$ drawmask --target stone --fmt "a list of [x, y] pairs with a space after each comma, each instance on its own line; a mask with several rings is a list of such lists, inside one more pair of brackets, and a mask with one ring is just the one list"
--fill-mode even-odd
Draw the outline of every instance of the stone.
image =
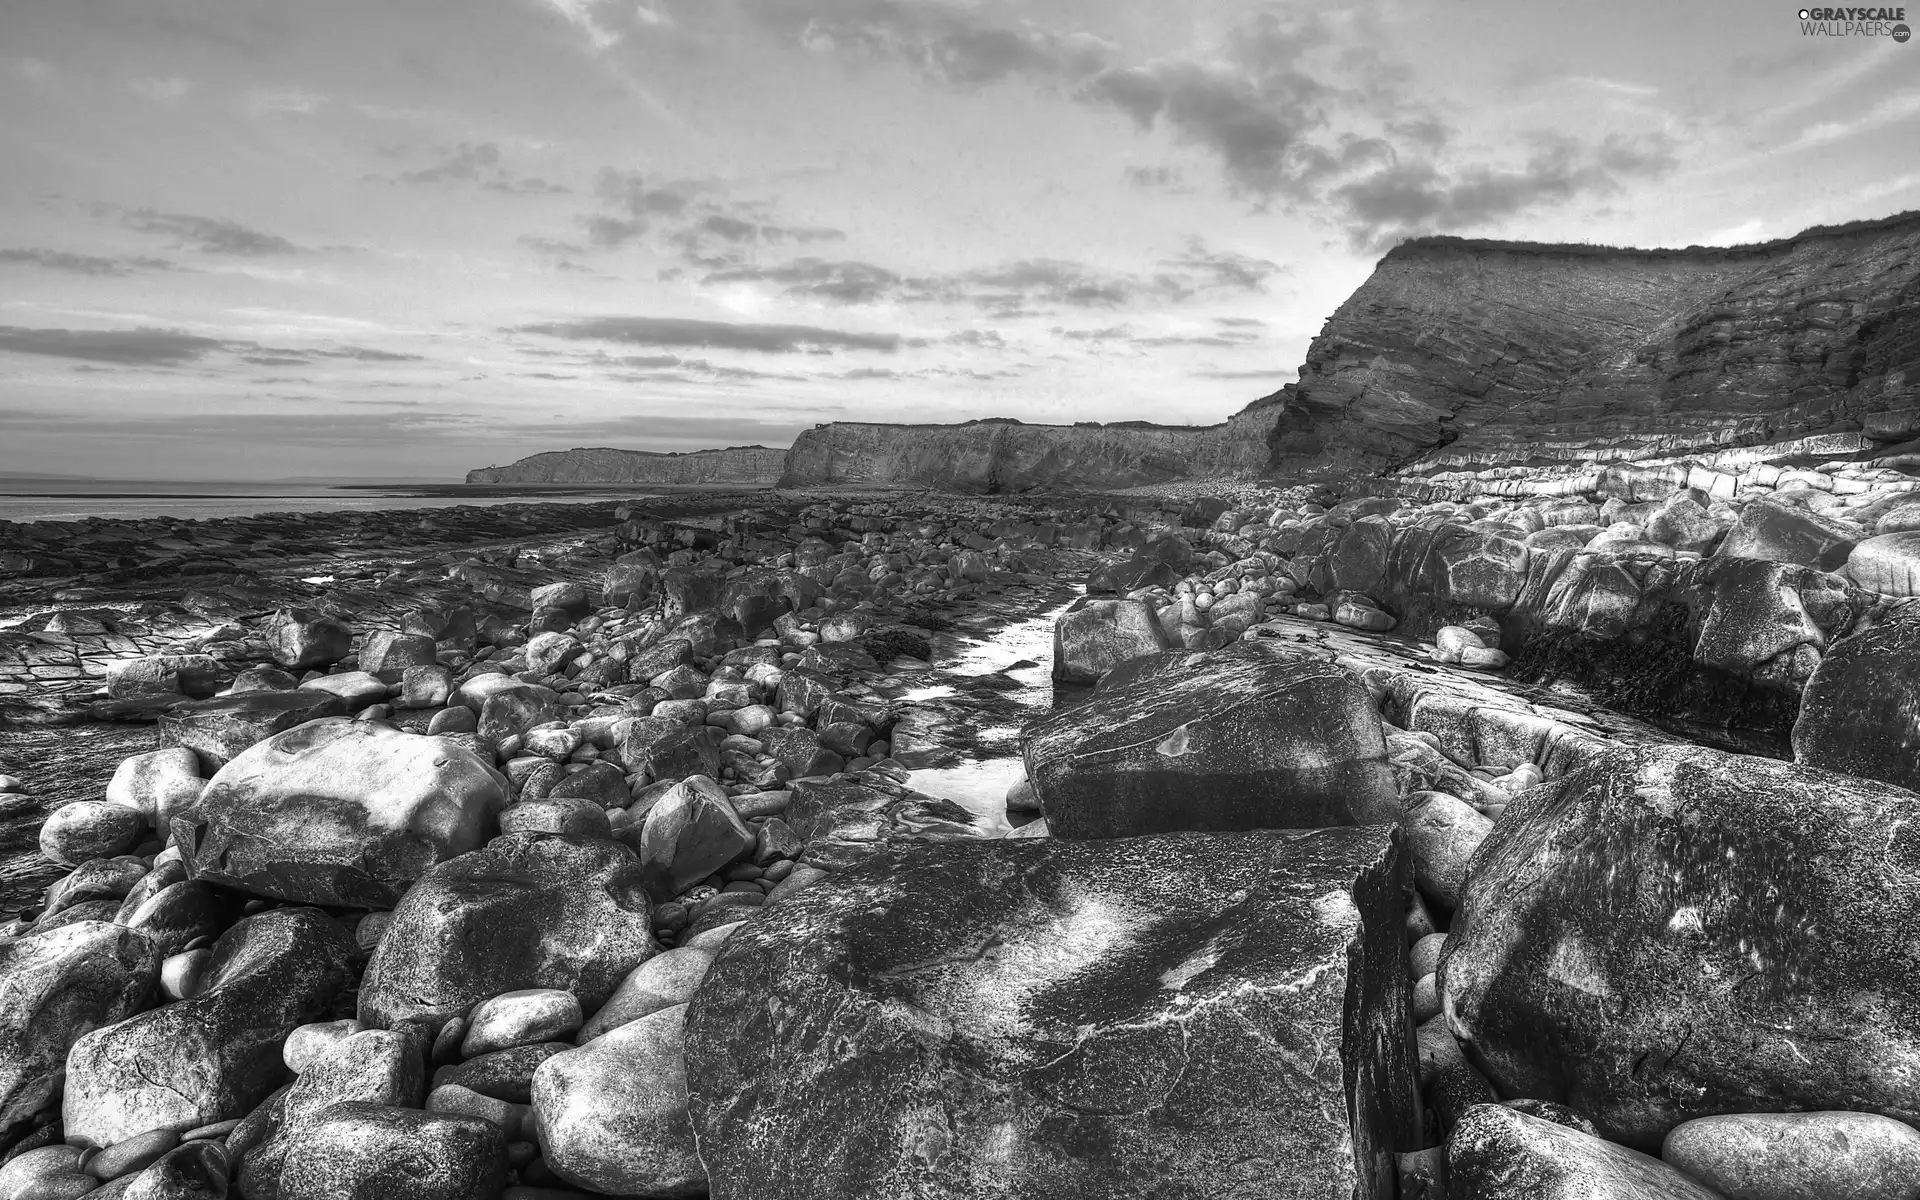
[[[453, 687], [453, 675], [445, 666], [434, 664], [407, 666], [400, 674], [401, 693], [396, 701], [397, 708], [417, 710], [442, 707], [450, 700]], [[471, 717], [471, 713], [463, 708], [459, 710], [463, 715]]]
[[229, 911], [228, 906], [208, 883], [182, 879], [165, 887], [135, 905], [123, 905], [115, 919], [118, 924], [147, 936], [163, 958], [182, 952], [190, 945], [217, 935]]
[[298, 680], [292, 673], [274, 666], [258, 665], [244, 669], [238, 673], [223, 693], [228, 695], [259, 691], [289, 691], [297, 688]]
[[52, 1105], [58, 1097], [69, 1049], [82, 1036], [131, 1016], [147, 1002], [158, 980], [161, 957], [147, 937], [102, 921], [83, 921], [0, 941], [0, 1130], [21, 1122]]
[[298, 608], [280, 609], [261, 629], [270, 654], [281, 667], [296, 671], [328, 667], [346, 657], [351, 649], [352, 632], [346, 625], [325, 615]]
[[419, 1105], [424, 1084], [424, 1065], [419, 1042], [407, 1035], [386, 1030], [362, 1030], [338, 1041], [308, 1065], [295, 1081], [266, 1106], [273, 1114], [265, 1137], [242, 1155], [237, 1181], [240, 1191], [249, 1195], [272, 1195], [282, 1176], [288, 1151], [301, 1134], [337, 1104], [356, 1102], [413, 1108]]
[[434, 638], [425, 634], [402, 633], [386, 630], [376, 630], [366, 635], [358, 656], [359, 667], [388, 684], [401, 682], [409, 669], [437, 666], [437, 646]]
[[532, 1077], [538, 1066], [552, 1056], [574, 1048], [568, 1042], [548, 1042], [521, 1046], [495, 1051], [442, 1067], [434, 1073], [433, 1082], [436, 1089], [442, 1086], [456, 1085], [479, 1094], [516, 1104], [530, 1103]]
[[168, 828], [162, 816], [196, 800], [207, 780], [200, 773], [199, 760], [192, 750], [177, 746], [128, 756], [120, 763], [106, 789], [105, 800], [137, 810], [149, 825]]
[[223, 1144], [217, 1140], [204, 1139], [187, 1142], [171, 1150], [135, 1176], [117, 1200], [208, 1200], [228, 1194], [230, 1161]]
[[1920, 595], [1920, 530], [1879, 535], [1857, 542], [1849, 553], [1845, 566], [1846, 574], [1863, 588], [1886, 595], [1906, 597]]
[[1843, 566], [1860, 534], [1833, 520], [1803, 510], [1762, 499], [1746, 505], [1715, 551], [1715, 556], [1751, 558], [1812, 567], [1828, 572]]
[[1401, 809], [1377, 712], [1365, 686], [1348, 671], [1322, 659], [1237, 650], [1209, 655], [1170, 654], [1136, 662], [1143, 674], [1103, 684], [1088, 701], [1029, 726], [1022, 740], [1028, 775], [1055, 838], [1119, 837], [1167, 831], [1305, 827], [1396, 821]]
[[142, 897], [151, 894], [153, 888], [140, 886], [150, 873], [144, 861], [130, 854], [108, 858], [89, 859], [47, 888], [42, 907], [42, 917], [51, 916], [79, 904], [96, 901], [124, 901], [138, 887]]
[[1655, 1157], [1490, 1102], [1469, 1108], [1447, 1139], [1449, 1195], [1482, 1200], [1726, 1200]]
[[714, 954], [704, 950], [682, 946], [664, 951], [645, 962], [626, 977], [608, 1000], [585, 1022], [576, 1039], [581, 1046], [614, 1029], [664, 1009], [689, 1002], [712, 964]]
[[148, 823], [137, 809], [104, 800], [79, 800], [55, 808], [42, 824], [38, 836], [39, 849], [46, 858], [60, 866], [74, 867], [90, 859], [106, 858], [125, 853], [140, 843], [148, 834]]
[[545, 632], [537, 635], [530, 639], [523, 650], [529, 669], [541, 675], [551, 675], [559, 672], [585, 652], [584, 646], [575, 638], [569, 634], [557, 632]]
[[1466, 883], [1469, 859], [1491, 830], [1493, 822], [1459, 799], [1439, 791], [1413, 792], [1407, 799], [1408, 808], [1401, 820], [1415, 866], [1416, 881], [1427, 896], [1451, 910], [1459, 905]]
[[1834, 772], [1685, 745], [1612, 749], [1515, 798], [1476, 853], [1438, 972], [1447, 1021], [1503, 1095], [1556, 1098], [1589, 1116], [1605, 1136], [1650, 1151], [1673, 1126], [1701, 1116], [1774, 1109], [1853, 1109], [1920, 1121], [1920, 1106], [1904, 1065], [1920, 1056], [1920, 996], [1910, 984], [1920, 963], [1920, 843], [1920, 794]]
[[575, 620], [586, 617], [592, 610], [591, 600], [585, 585], [574, 581], [561, 581], [533, 588], [531, 592], [533, 608], [556, 608]]
[[499, 824], [501, 834], [536, 833], [549, 833], [595, 838], [611, 838], [612, 832], [606, 811], [597, 804], [580, 798], [554, 797], [550, 795], [545, 798], [521, 801], [506, 808], [500, 813]]
[[1149, 606], [1138, 600], [1105, 600], [1084, 598], [1075, 602], [1055, 623], [1053, 680], [1058, 683], [1090, 684], [1122, 661], [1166, 650], [1171, 643]]
[[[942, 844], [880, 854], [782, 902], [731, 936], [688, 1008], [686, 1058], [693, 1124], [715, 1195], [812, 1200], [846, 1196], [989, 1197], [1266, 1195], [1281, 1180], [1294, 1196], [1392, 1195], [1395, 1153], [1417, 1148], [1402, 900], [1409, 873], [1391, 828], [1359, 828], [1158, 835], [1101, 842], [1048, 839]], [[585, 1053], [627, 1033], [629, 1025], [589, 1045]]]
[[104, 1146], [157, 1129], [185, 1129], [245, 1115], [283, 1080], [282, 1046], [291, 1030], [324, 1015], [352, 978], [353, 942], [341, 926], [313, 908], [282, 908], [265, 911], [235, 924], [215, 942], [202, 987], [194, 997], [137, 1015], [80, 1037], [68, 1055], [63, 1114], [66, 1134]]
[[668, 900], [717, 870], [753, 851], [756, 836], [739, 817], [723, 787], [707, 776], [697, 775], [681, 780], [648, 809], [639, 836], [639, 860], [649, 890], [656, 900]]
[[1920, 1132], [1902, 1122], [1868, 1113], [1836, 1111], [1832, 1112], [1754, 1113], [1699, 1118], [1677, 1126], [1665, 1138], [1661, 1156], [1667, 1163], [1733, 1200], [1911, 1200], [1920, 1190]]
[[384, 702], [389, 694], [388, 685], [376, 676], [364, 671], [350, 671], [315, 677], [302, 683], [297, 690], [313, 691], [337, 697], [349, 712], [356, 713], [373, 705]]
[[541, 1064], [533, 1077], [532, 1100], [540, 1145], [549, 1168], [563, 1180], [596, 1192], [663, 1198], [706, 1196], [707, 1181], [688, 1116], [688, 1080], [684, 1045], [687, 1005], [675, 1005], [618, 1027], [580, 1048], [553, 1056]]
[[216, 773], [194, 806], [174, 818], [173, 832], [195, 875], [259, 895], [300, 902], [387, 909], [428, 867], [481, 846], [492, 835], [507, 797], [504, 779], [479, 757], [445, 740], [400, 732], [380, 725], [330, 718], [296, 727], [242, 753]]
[[137, 659], [119, 661], [110, 665], [107, 674], [108, 695], [114, 699], [131, 699], [146, 696], [176, 694], [195, 698], [212, 696], [217, 689], [221, 671], [218, 661], [207, 655], [153, 655]]
[[573, 992], [586, 1012], [603, 1004], [622, 978], [658, 950], [651, 933], [651, 909], [634, 852], [619, 843], [550, 835], [514, 834], [429, 869], [394, 908], [392, 924], [368, 962], [359, 995], [359, 1018], [372, 1027], [389, 1027], [402, 1020], [420, 1017], [437, 1026], [488, 998], [523, 988], [558, 988]]
[[493, 996], [477, 1004], [469, 1015], [469, 1025], [460, 1050], [465, 1059], [504, 1049], [566, 1039], [581, 1028], [583, 1018], [581, 1004], [571, 992], [555, 989], [522, 989]]
[[194, 752], [209, 775], [249, 748], [273, 736], [318, 719], [345, 716], [349, 710], [344, 701], [330, 693], [298, 688], [286, 691], [254, 691], [177, 705], [158, 718], [159, 738], [162, 747], [184, 747]]
[[875, 772], [867, 772], [862, 783], [806, 780], [794, 782], [784, 820], [805, 845], [802, 854], [809, 864], [836, 869], [854, 864], [886, 848], [949, 841], [968, 841], [1001, 837], [1008, 831], [1004, 820], [980, 816], [954, 801], [877, 779]]
[[1920, 762], [1913, 752], [1920, 739], [1920, 638], [1920, 613], [1900, 608], [1872, 628], [1836, 641], [1808, 678], [1791, 738], [1795, 762], [1895, 784], [1909, 789], [1920, 789]]
[[280, 1180], [278, 1200], [469, 1200], [498, 1200], [505, 1186], [507, 1164], [505, 1138], [498, 1126], [477, 1118], [350, 1101], [324, 1110], [289, 1143]]
[[364, 1025], [355, 1019], [342, 1019], [333, 1021], [303, 1025], [291, 1030], [283, 1046], [282, 1058], [288, 1069], [298, 1075], [327, 1055], [343, 1041], [364, 1030]]
[[556, 799], [579, 799], [601, 809], [623, 808], [632, 803], [633, 797], [624, 772], [612, 763], [603, 760], [591, 763], [584, 769], [568, 775], [550, 790], [549, 797]]

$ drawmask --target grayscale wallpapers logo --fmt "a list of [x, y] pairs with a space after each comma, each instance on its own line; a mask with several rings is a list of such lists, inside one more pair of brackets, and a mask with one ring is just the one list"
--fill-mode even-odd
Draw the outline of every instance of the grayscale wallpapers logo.
[[1903, 7], [1865, 7], [1831, 8], [1800, 8], [1798, 14], [1804, 36], [1887, 36], [1897, 43], [1905, 43], [1912, 36]]

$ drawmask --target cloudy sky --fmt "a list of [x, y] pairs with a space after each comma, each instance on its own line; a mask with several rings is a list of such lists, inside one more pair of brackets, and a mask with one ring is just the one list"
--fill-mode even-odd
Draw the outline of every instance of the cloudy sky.
[[579, 444], [667, 450], [789, 441], [797, 430], [828, 420], [1216, 421], [1293, 378], [1310, 337], [1396, 239], [1421, 232], [1664, 245], [1737, 242], [1920, 206], [1920, 43], [1802, 36], [1794, 8], [1769, 2], [1381, 0], [1362, 6], [1179, 0], [6, 0], [0, 35], [0, 470], [179, 479], [437, 475]]

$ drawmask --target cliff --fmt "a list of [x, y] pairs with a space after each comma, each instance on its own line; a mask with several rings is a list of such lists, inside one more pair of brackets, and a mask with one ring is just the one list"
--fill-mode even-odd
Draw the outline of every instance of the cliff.
[[658, 453], [608, 448], [581, 448], [535, 454], [503, 467], [489, 467], [467, 472], [466, 484], [534, 483], [621, 483], [681, 485], [715, 484], [771, 486], [780, 478], [786, 451], [759, 446], [752, 446], [679, 453]]
[[782, 486], [846, 484], [908, 484], [976, 494], [1013, 493], [1043, 488], [1124, 488], [1196, 477], [1257, 475], [1267, 466], [1269, 433], [1278, 405], [1258, 402], [1222, 424], [1207, 426], [1163, 426], [1144, 423], [1033, 425], [998, 418], [955, 425], [906, 425], [842, 422], [820, 425], [802, 433], [787, 454]]
[[1698, 454], [1820, 435], [1855, 434], [1862, 443], [1900, 441], [1920, 430], [1920, 212], [1743, 247], [1640, 250], [1424, 238], [1397, 246], [1327, 323], [1310, 348], [1300, 379], [1266, 400], [1282, 409], [1273, 426], [1271, 467], [1282, 478], [1330, 478], [1395, 471], [1404, 474]]

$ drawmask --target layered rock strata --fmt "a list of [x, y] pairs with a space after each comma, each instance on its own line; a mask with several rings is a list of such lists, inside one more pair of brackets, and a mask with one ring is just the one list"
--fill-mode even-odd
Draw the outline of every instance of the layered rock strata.
[[493, 466], [467, 471], [466, 484], [627, 484], [769, 486], [777, 481], [784, 467], [785, 450], [751, 445], [674, 454], [609, 448], [578, 448], [530, 455], [505, 466]]

